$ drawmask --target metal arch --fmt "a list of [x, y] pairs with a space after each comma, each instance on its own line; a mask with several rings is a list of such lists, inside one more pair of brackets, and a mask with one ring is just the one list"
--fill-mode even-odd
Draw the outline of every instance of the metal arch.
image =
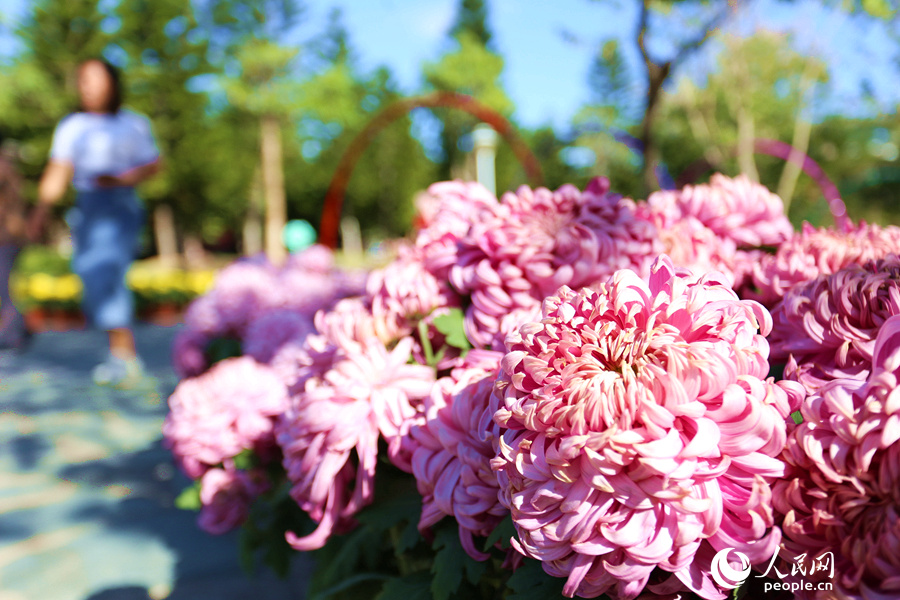
[[336, 248], [343, 201], [347, 186], [356, 163], [370, 143], [380, 131], [415, 108], [432, 108], [443, 107], [460, 109], [489, 125], [505, 139], [522, 165], [531, 184], [536, 187], [542, 183], [542, 171], [538, 161], [508, 120], [498, 112], [480, 103], [470, 96], [461, 93], [439, 91], [425, 95], [399, 100], [382, 110], [358, 133], [344, 153], [332, 178], [325, 197], [319, 231], [319, 243], [332, 249]]

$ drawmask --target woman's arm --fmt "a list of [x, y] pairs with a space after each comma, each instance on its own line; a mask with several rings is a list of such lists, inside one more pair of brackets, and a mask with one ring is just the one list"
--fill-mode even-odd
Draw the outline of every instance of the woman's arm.
[[68, 162], [51, 159], [43, 172], [38, 189], [38, 202], [29, 219], [26, 233], [30, 239], [34, 240], [39, 237], [43, 229], [52, 206], [63, 198], [72, 179], [73, 173], [73, 166]]
[[39, 184], [38, 193], [38, 205], [53, 205], [63, 198], [72, 179], [73, 173], [73, 166], [68, 162], [51, 159], [47, 165], [43, 173]]
[[97, 184], [102, 187], [114, 187], [125, 186], [132, 187], [151, 177], [161, 171], [162, 167], [161, 161], [158, 157], [157, 159], [149, 163], [132, 168], [117, 175], [104, 175], [97, 178]]

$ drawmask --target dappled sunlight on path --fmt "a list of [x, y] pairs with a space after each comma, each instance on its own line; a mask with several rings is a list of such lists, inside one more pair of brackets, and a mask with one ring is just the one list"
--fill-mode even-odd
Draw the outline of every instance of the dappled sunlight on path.
[[303, 580], [309, 569], [298, 562], [291, 580], [284, 582], [265, 572], [253, 579], [240, 572], [236, 535], [213, 537], [197, 529], [194, 514], [174, 509], [174, 500], [188, 482], [176, 469], [168, 451], [162, 447], [160, 429], [167, 410], [166, 399], [178, 381], [170, 366], [169, 351], [176, 328], [141, 326], [136, 331], [139, 351], [147, 366], [148, 378], [129, 390], [96, 387], [90, 380], [90, 368], [105, 358], [105, 334], [98, 332], [49, 333], [37, 335], [25, 353], [0, 355], [0, 593], [1, 600], [125, 600], [138, 599], [211, 600], [262, 597], [285, 600], [302, 598]]

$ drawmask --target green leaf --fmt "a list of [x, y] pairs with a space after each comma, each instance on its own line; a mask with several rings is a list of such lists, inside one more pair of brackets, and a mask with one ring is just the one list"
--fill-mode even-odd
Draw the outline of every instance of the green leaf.
[[200, 481], [196, 481], [190, 486], [186, 488], [179, 494], [174, 503], [177, 508], [184, 510], [199, 511], [201, 507], [200, 492]]
[[399, 535], [396, 551], [402, 553], [415, 547], [418, 542], [422, 539], [418, 530], [417, 521], [414, 519], [410, 519]]
[[207, 344], [206, 353], [209, 360], [210, 364], [214, 364], [225, 359], [235, 357], [241, 356], [242, 350], [240, 341], [232, 338], [216, 338]]
[[484, 545], [484, 551], [488, 552], [499, 540], [504, 548], [509, 547], [509, 539], [517, 534], [512, 519], [511, 514], [508, 514], [497, 526], [488, 537]]
[[463, 577], [466, 559], [470, 559], [462, 548], [456, 528], [444, 527], [436, 532], [433, 548], [437, 551], [434, 560], [431, 571], [434, 575], [431, 585], [431, 590], [435, 600], [448, 600], [459, 587]]
[[252, 450], [246, 449], [239, 453], [233, 460], [235, 468], [243, 470], [248, 470], [253, 468], [256, 464], [256, 457]]
[[464, 314], [459, 308], [451, 308], [449, 312], [435, 317], [433, 321], [434, 325], [438, 331], [445, 335], [446, 343], [451, 346], [465, 351], [471, 349], [471, 345], [465, 335], [464, 322]]
[[390, 579], [390, 576], [378, 573], [361, 573], [342, 580], [335, 585], [311, 597], [310, 600], [324, 600], [338, 593], [349, 589], [361, 583], [369, 581], [377, 581]]
[[418, 572], [405, 577], [392, 579], [388, 580], [382, 589], [381, 593], [376, 597], [376, 600], [432, 600], [431, 587], [431, 579], [427, 573]]
[[791, 416], [794, 422], [794, 423], [798, 425], [803, 423], [803, 419], [802, 415], [800, 411], [796, 411], [792, 413], [791, 412]]
[[513, 574], [508, 581], [508, 586], [513, 592], [507, 600], [550, 600], [562, 597], [563, 579], [554, 578], [544, 572], [540, 562], [532, 559], [525, 559], [523, 564]]
[[244, 525], [240, 532], [239, 541], [239, 559], [242, 569], [247, 575], [251, 576], [255, 573], [256, 567], [256, 560], [255, 555], [261, 541], [259, 538], [259, 532], [253, 524], [249, 522]]

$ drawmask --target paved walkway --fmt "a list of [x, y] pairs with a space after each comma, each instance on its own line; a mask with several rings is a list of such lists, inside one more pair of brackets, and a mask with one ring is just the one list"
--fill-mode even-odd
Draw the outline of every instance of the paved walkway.
[[37, 334], [27, 351], [18, 355], [0, 354], [0, 600], [175, 600], [302, 599], [303, 581], [310, 568], [298, 565], [287, 582], [263, 571], [256, 579], [245, 576], [238, 565], [236, 535], [215, 537], [204, 533], [195, 526], [195, 514], [175, 509], [172, 502], [188, 482], [174, 467], [169, 453], [160, 445], [160, 429], [167, 410], [166, 400], [178, 380], [170, 366], [169, 351], [176, 329], [141, 325], [136, 331], [138, 347], [152, 377], [145, 389], [130, 392], [97, 387], [90, 382], [90, 368], [105, 357], [105, 335], [97, 331]]

